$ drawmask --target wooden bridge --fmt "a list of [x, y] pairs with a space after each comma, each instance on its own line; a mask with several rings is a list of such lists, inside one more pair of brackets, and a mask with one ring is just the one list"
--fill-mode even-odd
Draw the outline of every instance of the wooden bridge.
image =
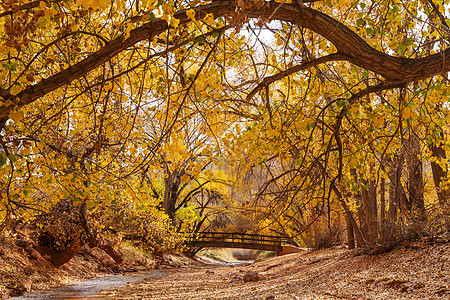
[[282, 247], [294, 244], [292, 239], [287, 237], [251, 234], [218, 232], [203, 232], [187, 242], [188, 246], [199, 247], [235, 248], [254, 249], [260, 250], [273, 251], [280, 253], [284, 252]]

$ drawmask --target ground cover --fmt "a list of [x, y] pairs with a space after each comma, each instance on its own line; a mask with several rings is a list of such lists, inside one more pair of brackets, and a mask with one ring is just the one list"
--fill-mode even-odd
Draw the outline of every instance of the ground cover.
[[[343, 247], [293, 254], [270, 258], [250, 265], [234, 266], [192, 266], [167, 270], [167, 275], [159, 279], [131, 284], [125, 287], [102, 293], [103, 297], [111, 299], [265, 299], [436, 299], [450, 299], [450, 246], [447, 236], [439, 239], [424, 239], [401, 246], [390, 252], [374, 255], [365, 254], [361, 251], [351, 251]], [[242, 277], [252, 271], [258, 273], [260, 280], [252, 282], [244, 282]]]

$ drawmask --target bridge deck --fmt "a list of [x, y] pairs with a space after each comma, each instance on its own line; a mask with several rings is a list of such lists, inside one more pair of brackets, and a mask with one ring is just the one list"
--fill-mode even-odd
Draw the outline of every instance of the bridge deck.
[[188, 244], [195, 247], [208, 247], [231, 248], [237, 248], [252, 249], [282, 252], [282, 246], [288, 244], [292, 244], [292, 239], [287, 237], [251, 234], [218, 232], [201, 232], [196, 238], [189, 241]]

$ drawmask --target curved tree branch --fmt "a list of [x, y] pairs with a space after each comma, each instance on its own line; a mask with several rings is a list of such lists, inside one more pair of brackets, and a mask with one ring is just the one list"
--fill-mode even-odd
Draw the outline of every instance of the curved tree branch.
[[311, 60], [312, 61], [307, 61], [278, 73], [268, 77], [264, 78], [262, 82], [257, 85], [249, 94], [246, 99], [248, 101], [256, 95], [260, 91], [265, 87], [276, 81], [280, 80], [285, 77], [297, 72], [317, 66], [317, 65], [332, 61], [344, 60], [347, 58], [344, 54], [338, 53], [334, 53], [326, 56]]
[[[49, 3], [49, 4], [53, 3], [57, 3], [63, 1], [61, 0], [47, 1], [37, 0], [35, 1], [33, 1], [20, 5], [19, 9], [20, 11], [32, 9], [38, 7], [40, 4], [40, 2]], [[0, 14], [0, 18], [5, 16], [12, 15], [17, 11], [15, 10], [8, 10], [1, 13]]]
[[[342, 23], [319, 11], [296, 4], [284, 4], [269, 2], [260, 9], [251, 9], [244, 12], [249, 18], [256, 18], [260, 17], [283, 21], [307, 28], [321, 35], [335, 45], [338, 52], [346, 56], [346, 60], [360, 67], [378, 74], [390, 81], [407, 82], [423, 79], [444, 73], [450, 70], [450, 54], [450, 48], [438, 53], [415, 59], [392, 56], [381, 52], [371, 47], [365, 41], [349, 28]], [[50, 92], [77, 79], [108, 61], [119, 53], [144, 40], [149, 39], [167, 30], [169, 26], [165, 20], [159, 19], [148, 22], [141, 26], [132, 30], [128, 38], [123, 35], [113, 40], [85, 59], [70, 67], [52, 76], [26, 88], [16, 95], [9, 96], [1, 93], [5, 101], [10, 100], [13, 105], [0, 107], [0, 125], [4, 125], [13, 106], [20, 107], [31, 103]], [[218, 0], [205, 5], [196, 6], [196, 18], [201, 19], [207, 14], [212, 13], [216, 19], [236, 12], [236, 5], [234, 0]], [[174, 17], [180, 20], [180, 25], [190, 23], [190, 19], [185, 10], [175, 13]]]

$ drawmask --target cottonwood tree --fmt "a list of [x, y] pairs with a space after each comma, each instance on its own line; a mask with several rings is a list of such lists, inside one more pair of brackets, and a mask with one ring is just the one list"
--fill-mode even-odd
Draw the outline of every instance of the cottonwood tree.
[[[446, 101], [447, 73], [449, 69], [448, 28], [444, 5], [430, 1], [303, 1], [299, 3], [288, 1], [36, 1], [26, 2], [11, 0], [2, 2], [3, 10], [0, 14], [2, 71], [0, 121], [2, 151], [0, 155], [3, 215], [5, 220], [40, 207], [34, 196], [41, 182], [47, 182], [42, 193], [53, 193], [58, 200], [72, 189], [93, 208], [99, 202], [86, 200], [109, 197], [90, 195], [93, 185], [106, 194], [108, 183], [119, 182], [125, 187], [129, 176], [145, 170], [152, 156], [170, 134], [180, 129], [179, 121], [189, 118], [188, 110], [205, 119], [220, 118], [229, 125], [239, 122], [244, 125], [242, 148], [235, 147], [233, 151], [251, 153], [250, 165], [273, 158], [282, 166], [280, 174], [271, 174], [271, 181], [281, 181], [277, 192], [288, 208], [294, 203], [302, 203], [295, 185], [312, 188], [307, 193], [324, 209], [331, 211], [336, 200], [361, 245], [373, 244], [377, 230], [368, 230], [369, 238], [360, 229], [363, 218], [355, 219], [348, 183], [355, 180], [349, 170], [356, 168], [360, 176], [356, 185], [362, 191], [373, 190], [376, 171], [381, 169], [379, 159], [396, 161], [406, 140], [416, 149], [426, 141], [431, 152], [432, 170], [439, 198], [439, 210], [444, 214], [448, 212], [446, 165], [446, 104], [440, 110], [435, 106]], [[415, 149], [408, 162], [411, 183], [420, 181], [420, 174], [412, 172], [418, 165]], [[212, 138], [223, 138], [230, 145], [237, 133], [227, 136], [223, 129], [209, 126]], [[272, 33], [276, 49], [270, 49], [259, 35], [261, 28]], [[158, 127], [158, 135], [149, 139], [139, 131], [146, 126]], [[373, 206], [364, 208], [375, 228]], [[59, 164], [57, 170], [49, 163], [49, 159]], [[383, 138], [383, 127], [392, 138]], [[409, 196], [418, 199], [418, 194], [410, 190]], [[34, 184], [29, 188], [25, 185], [33, 178]], [[387, 176], [393, 186], [394, 178]]]

